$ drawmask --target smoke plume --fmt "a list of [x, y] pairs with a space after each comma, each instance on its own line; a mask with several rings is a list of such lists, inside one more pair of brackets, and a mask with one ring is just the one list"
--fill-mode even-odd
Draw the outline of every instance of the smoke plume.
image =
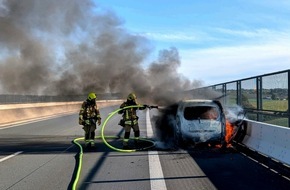
[[111, 11], [103, 9], [89, 0], [21, 0], [1, 0], [0, 6], [0, 94], [62, 95], [84, 95], [91, 91], [98, 93], [110, 93], [120, 92], [125, 96], [132, 91], [136, 93], [138, 97], [151, 102], [164, 104], [171, 103], [180, 98], [178, 92], [198, 87], [203, 83], [199, 81], [190, 81], [176, 71], [181, 64], [178, 51], [174, 46], [159, 51], [159, 57], [151, 63], [146, 63], [146, 59], [152, 52], [153, 47], [149, 40], [139, 35], [131, 34], [122, 26], [123, 22]]

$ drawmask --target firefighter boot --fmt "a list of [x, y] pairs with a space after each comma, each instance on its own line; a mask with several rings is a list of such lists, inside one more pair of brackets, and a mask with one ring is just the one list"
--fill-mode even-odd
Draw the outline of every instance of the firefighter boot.
[[129, 139], [123, 139], [123, 149], [127, 150], [130, 149], [128, 143]]
[[85, 147], [86, 147], [90, 146], [89, 135], [90, 134], [86, 132], [85, 135]]
[[135, 145], [138, 149], [140, 145], [139, 137], [140, 135], [140, 131], [138, 130], [134, 132], [134, 137], [135, 135], [134, 142]]
[[90, 148], [91, 147], [91, 143], [90, 140], [85, 140], [85, 146], [86, 148]]
[[139, 148], [140, 144], [139, 137], [138, 139], [134, 139], [134, 144], [136, 148]]
[[93, 139], [90, 140], [91, 147], [95, 147], [95, 143]]
[[91, 147], [94, 147], [95, 145], [94, 139], [95, 137], [95, 133], [93, 130], [90, 134], [90, 139]]

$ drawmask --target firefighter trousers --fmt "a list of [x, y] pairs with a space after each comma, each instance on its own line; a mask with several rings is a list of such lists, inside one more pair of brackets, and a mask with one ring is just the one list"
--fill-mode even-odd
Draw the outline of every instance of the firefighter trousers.
[[92, 125], [84, 125], [83, 130], [84, 128], [85, 134], [85, 140], [94, 140], [95, 136], [96, 125], [94, 124]]
[[130, 137], [131, 128], [133, 129], [134, 133], [135, 140], [138, 140], [140, 135], [140, 132], [138, 123], [137, 123], [133, 125], [124, 124], [126, 125], [124, 126], [125, 132], [123, 142], [123, 146], [128, 146], [128, 142]]

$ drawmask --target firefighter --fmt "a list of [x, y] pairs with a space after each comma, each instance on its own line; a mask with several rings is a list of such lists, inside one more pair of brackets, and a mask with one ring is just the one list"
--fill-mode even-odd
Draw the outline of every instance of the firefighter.
[[87, 98], [82, 104], [79, 114], [79, 124], [82, 125], [83, 125], [83, 129], [85, 132], [85, 146], [94, 146], [95, 144], [94, 140], [95, 136], [96, 124], [101, 125], [101, 119], [100, 112], [97, 106], [96, 101], [97, 97], [95, 93], [91, 92], [92, 93], [89, 93]]
[[130, 135], [131, 128], [133, 129], [134, 133], [134, 140], [136, 145], [138, 145], [140, 133], [138, 121], [138, 117], [136, 113], [136, 109], [143, 110], [150, 107], [147, 105], [142, 105], [138, 104], [136, 100], [137, 98], [135, 94], [134, 93], [130, 93], [127, 97], [127, 100], [120, 105], [120, 108], [123, 108], [129, 106], [139, 105], [141, 107], [137, 107], [120, 110], [120, 111], [117, 113], [122, 114], [122, 118], [119, 124], [120, 125], [124, 127], [125, 131], [123, 142], [123, 147], [124, 149], [128, 149], [128, 143]]

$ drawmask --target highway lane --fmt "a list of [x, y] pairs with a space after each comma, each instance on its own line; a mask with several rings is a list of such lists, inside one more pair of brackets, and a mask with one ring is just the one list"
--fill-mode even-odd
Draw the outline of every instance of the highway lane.
[[[230, 149], [223, 152], [219, 149], [199, 148], [183, 150], [163, 150], [158, 148], [130, 153], [117, 152], [109, 148], [99, 138], [96, 149], [84, 150], [81, 174], [78, 183], [78, 189], [152, 189], [156, 184], [158, 189], [174, 190], [179, 189], [238, 189], [262, 189], [266, 190], [279, 189], [290, 189], [290, 181], [237, 151]], [[72, 143], [73, 139], [83, 136], [83, 131], [77, 122], [78, 114], [71, 114], [46, 120], [29, 123], [14, 127], [4, 129], [0, 129], [0, 161], [0, 185], [0, 189], [30, 189], [71, 189], [75, 174], [79, 148]], [[122, 127], [117, 125], [120, 115], [115, 115], [107, 124], [105, 134], [109, 136], [123, 135]], [[139, 111], [141, 132], [142, 137], [147, 137], [146, 111]], [[121, 149], [121, 139], [107, 139], [109, 143]], [[103, 121], [109, 113], [113, 111], [116, 107], [101, 109]], [[151, 117], [157, 114], [158, 110], [150, 110]], [[158, 163], [161, 167], [162, 172], [158, 171]], [[11, 154], [10, 158], [2, 160]], [[148, 146], [148, 142], [141, 145]], [[163, 181], [166, 186], [161, 186]], [[154, 132], [154, 122], [152, 124]], [[18, 154], [13, 156], [14, 152]]]
[[0, 177], [1, 181], [0, 185], [0, 189], [66, 189], [70, 183], [75, 165], [75, 153], [79, 150], [70, 141], [81, 134], [75, 123], [75, 115], [69, 115], [63, 117], [50, 119], [17, 126], [12, 128], [0, 129], [0, 159], [16, 152], [22, 151], [21, 153], [9, 159], [0, 162]]

